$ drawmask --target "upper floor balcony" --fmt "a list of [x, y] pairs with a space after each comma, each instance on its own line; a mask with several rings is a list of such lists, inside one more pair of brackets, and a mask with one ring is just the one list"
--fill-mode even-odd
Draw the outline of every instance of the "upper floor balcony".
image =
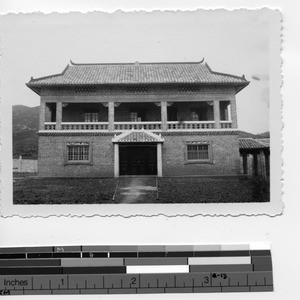
[[235, 101], [219, 101], [218, 101], [178, 102], [169, 102], [165, 101], [157, 102], [140, 102], [136, 103], [122, 102], [81, 103], [51, 102], [42, 102], [40, 114], [40, 131], [90, 131], [113, 132], [121, 132], [133, 129], [143, 129], [155, 132], [176, 131], [194, 131], [217, 130], [227, 129], [231, 128], [236, 129], [237, 127]]

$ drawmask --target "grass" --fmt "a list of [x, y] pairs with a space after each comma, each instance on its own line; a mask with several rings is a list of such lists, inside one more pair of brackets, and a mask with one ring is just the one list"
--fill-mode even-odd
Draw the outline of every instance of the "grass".
[[161, 178], [159, 181], [159, 197], [161, 203], [219, 203], [262, 202], [269, 201], [268, 193], [269, 189], [269, 185], [265, 182], [264, 185], [265, 191], [262, 191], [262, 181], [255, 179], [240, 177], [205, 177], [207, 178], [199, 177], [194, 177], [190, 178], [184, 177], [186, 178]]
[[[146, 203], [199, 203], [264, 202], [269, 201], [269, 182], [258, 179], [236, 177], [167, 177], [158, 179], [158, 192]], [[40, 178], [27, 174], [23, 175], [19, 174], [14, 177], [13, 191], [14, 204], [106, 204], [115, 203], [113, 197], [119, 180], [112, 178]]]
[[117, 180], [109, 178], [105, 179], [101, 179], [73, 178], [69, 179], [61, 178], [31, 178], [27, 179], [16, 180], [13, 185], [13, 194], [14, 204], [98, 204], [113, 203], [112, 200], [116, 186]]

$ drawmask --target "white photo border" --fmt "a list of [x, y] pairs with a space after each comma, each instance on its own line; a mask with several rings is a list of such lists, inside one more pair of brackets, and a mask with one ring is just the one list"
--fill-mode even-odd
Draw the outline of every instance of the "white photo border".
[[[159, 216], [175, 217], [184, 216], [194, 217], [199, 216], [256, 216], [260, 215], [277, 216], [282, 214], [284, 205], [282, 199], [282, 147], [281, 132], [283, 125], [281, 111], [282, 106], [281, 95], [281, 89], [282, 81], [281, 68], [282, 60], [280, 55], [281, 51], [281, 15], [279, 11], [264, 8], [268, 17], [269, 27], [270, 79], [270, 120], [271, 150], [270, 163], [271, 201], [266, 203], [235, 203], [201, 204], [121, 204], [67, 205], [13, 205], [13, 199], [12, 184], [13, 180], [12, 173], [13, 168], [12, 163], [12, 105], [8, 103], [1, 96], [1, 190], [0, 211], [1, 217], [13, 217], [11, 216], [30, 217], [69, 216], [90, 217], [94, 216], [107, 217], [121, 216], [125, 218], [140, 216], [148, 217]], [[5, 44], [1, 44], [1, 60], [5, 60]], [[1, 71], [1, 79], [6, 76]], [[1, 83], [1, 92], [3, 87]]]

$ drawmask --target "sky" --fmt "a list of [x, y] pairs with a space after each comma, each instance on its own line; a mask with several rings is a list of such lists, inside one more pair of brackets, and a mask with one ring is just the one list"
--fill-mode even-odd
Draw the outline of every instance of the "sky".
[[214, 71], [227, 73], [240, 76], [244, 75], [251, 82], [247, 87], [237, 94], [237, 109], [239, 129], [254, 133], [261, 133], [269, 130], [270, 78], [269, 69], [270, 65], [269, 42], [269, 26], [264, 11], [231, 11], [218, 10], [214, 11], [180, 12], [155, 12], [149, 13], [145, 12], [133, 13], [117, 12], [112, 14], [95, 12], [86, 14], [77, 13], [67, 14], [54, 13], [45, 15], [40, 13], [26, 14], [8, 14], [0, 19], [2, 63], [2, 98], [5, 103], [14, 105], [19, 104], [30, 106], [39, 106], [39, 96], [26, 87], [25, 83], [29, 81], [31, 76], [35, 78], [60, 73], [71, 60], [77, 63], [97, 63], [156, 62], [189, 62], [205, 60]]

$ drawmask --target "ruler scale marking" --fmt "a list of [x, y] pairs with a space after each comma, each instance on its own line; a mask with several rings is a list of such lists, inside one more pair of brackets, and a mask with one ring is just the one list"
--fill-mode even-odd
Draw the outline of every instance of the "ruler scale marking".
[[35, 294], [98, 294], [159, 293], [194, 293], [217, 292], [268, 292], [273, 290], [272, 262], [270, 249], [265, 245], [261, 247], [249, 245], [201, 245], [193, 246], [189, 245], [145, 246], [65, 246], [12, 247], [0, 248], [0, 295]]

